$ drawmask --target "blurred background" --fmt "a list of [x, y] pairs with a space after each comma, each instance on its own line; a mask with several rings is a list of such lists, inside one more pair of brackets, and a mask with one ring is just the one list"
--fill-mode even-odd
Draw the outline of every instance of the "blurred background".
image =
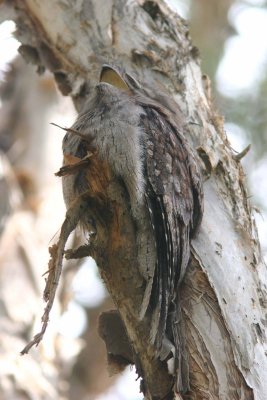
[[[97, 268], [93, 260], [66, 263], [57, 303], [54, 308], [44, 342], [28, 356], [20, 357], [19, 353], [33, 333], [38, 332], [44, 304], [40, 301], [44, 285], [42, 274], [46, 271], [48, 259], [48, 247], [57, 235], [65, 214], [60, 180], [53, 175], [61, 165], [61, 144], [64, 132], [48, 123], [53, 122], [66, 127], [73, 123], [76, 113], [70, 99], [64, 97], [58, 92], [51, 75], [26, 64], [18, 53], [19, 44], [12, 36], [16, 25], [8, 20], [0, 25], [0, 192], [1, 196], [0, 211], [0, 398], [4, 400], [21, 399], [72, 399], [90, 400], [141, 399], [138, 382], [133, 370], [129, 369], [120, 376], [110, 377], [107, 370], [104, 344], [97, 334], [97, 319], [100, 312], [112, 308], [112, 304], [98, 275]], [[202, 72], [210, 77], [215, 106], [225, 118], [225, 129], [234, 151], [240, 152], [251, 143], [251, 149], [242, 162], [245, 172], [264, 257], [267, 255], [267, 178], [267, 76], [266, 72], [267, 54], [267, 0], [168, 0], [169, 5], [189, 22], [193, 42], [199, 48], [202, 61]], [[74, 236], [71, 241], [78, 241], [80, 237]]]

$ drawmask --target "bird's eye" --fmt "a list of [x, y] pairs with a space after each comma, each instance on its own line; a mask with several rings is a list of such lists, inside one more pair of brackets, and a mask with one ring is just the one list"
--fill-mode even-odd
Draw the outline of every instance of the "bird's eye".
[[110, 68], [104, 68], [102, 71], [100, 79], [101, 84], [102, 82], [107, 83], [123, 91], [129, 91], [129, 88], [127, 84], [124, 80], [117, 72]]

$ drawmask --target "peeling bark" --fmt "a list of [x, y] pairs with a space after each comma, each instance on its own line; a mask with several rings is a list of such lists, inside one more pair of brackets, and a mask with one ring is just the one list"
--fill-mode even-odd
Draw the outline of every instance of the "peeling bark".
[[[38, 79], [33, 70], [27, 66], [20, 57], [14, 61], [5, 77], [5, 82], [0, 85], [1, 98], [4, 98], [0, 111], [0, 146], [7, 154], [0, 153], [0, 191], [1, 195], [0, 208], [0, 356], [0, 400], [21, 400], [26, 398], [43, 399], [49, 400], [64, 396], [67, 388], [63, 369], [58, 369], [54, 358], [62, 364], [60, 351], [66, 343], [64, 339], [59, 342], [55, 323], [50, 325], [50, 331], [42, 345], [28, 357], [20, 357], [19, 352], [31, 337], [33, 326], [40, 323], [41, 301], [43, 281], [42, 275], [47, 256], [47, 244], [57, 227], [49, 220], [49, 228], [45, 222], [45, 210], [40, 201], [39, 195], [45, 184], [45, 178], [42, 166], [47, 165], [44, 155], [47, 143], [48, 109], [54, 102], [55, 90], [52, 78], [45, 77]], [[55, 301], [54, 314], [59, 318], [60, 301]], [[34, 112], [34, 118], [28, 117], [27, 108]], [[74, 341], [68, 341], [68, 349], [73, 349]], [[49, 201], [49, 194], [45, 190], [46, 200]]]
[[[123, 65], [134, 75], [153, 86], [155, 82], [169, 90], [183, 111], [187, 124], [184, 128], [185, 134], [198, 151], [206, 178], [205, 187], [205, 210], [200, 232], [192, 244], [192, 262], [182, 287], [183, 311], [186, 320], [187, 342], [190, 365], [191, 399], [245, 399], [265, 400], [267, 396], [267, 349], [265, 332], [267, 303], [266, 268], [262, 261], [254, 220], [247, 197], [243, 171], [238, 158], [233, 155], [223, 129], [223, 119], [215, 113], [206, 90], [206, 81], [202, 80], [197, 53], [190, 40], [186, 22], [169, 10], [164, 1], [99, 0], [77, 1], [53, 0], [46, 2], [39, 0], [14, 0], [1, 3], [1, 16], [14, 19], [17, 25], [17, 36], [23, 46], [20, 51], [33, 63], [37, 63], [39, 72], [46, 68], [52, 71], [62, 93], [72, 96], [77, 108], [84, 102], [92, 84], [96, 81], [102, 62], [112, 61]], [[104, 269], [103, 275], [110, 291], [114, 295], [111, 282], [115, 285], [122, 277], [117, 275], [115, 258], [113, 264]], [[152, 385], [163, 385], [158, 389], [163, 393], [169, 377], [165, 374]], [[131, 326], [131, 317], [125, 309], [124, 321], [127, 328]], [[133, 234], [131, 226], [125, 221], [130, 239]], [[140, 336], [134, 338], [137, 342], [146, 332], [139, 332]], [[148, 363], [146, 372], [155, 367]]]

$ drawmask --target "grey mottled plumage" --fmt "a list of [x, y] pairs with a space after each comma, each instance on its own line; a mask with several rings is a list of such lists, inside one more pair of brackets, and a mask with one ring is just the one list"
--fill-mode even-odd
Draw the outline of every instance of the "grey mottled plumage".
[[[178, 113], [176, 103], [163, 94], [157, 94], [153, 90], [141, 87], [134, 79], [124, 72], [112, 67], [104, 66], [101, 75], [101, 80], [84, 106], [72, 129], [83, 133], [92, 139], [92, 145], [96, 147], [100, 158], [107, 161], [115, 176], [122, 180], [129, 194], [131, 212], [137, 228], [138, 264], [146, 283], [146, 288], [139, 318], [143, 318], [147, 313], [151, 313], [151, 329], [150, 336], [156, 347], [160, 358], [169, 360], [171, 351], [175, 359], [175, 367], [179, 389], [187, 389], [187, 384], [181, 376], [187, 373], [183, 370], [185, 363], [180, 327], [179, 285], [184, 275], [190, 257], [190, 240], [199, 225], [202, 215], [202, 189], [199, 169], [192, 151], [183, 135], [183, 123]], [[68, 207], [75, 196], [87, 190], [87, 183], [82, 173], [63, 176], [63, 194]], [[83, 138], [67, 132], [63, 144], [63, 152], [79, 158], [86, 157]]]

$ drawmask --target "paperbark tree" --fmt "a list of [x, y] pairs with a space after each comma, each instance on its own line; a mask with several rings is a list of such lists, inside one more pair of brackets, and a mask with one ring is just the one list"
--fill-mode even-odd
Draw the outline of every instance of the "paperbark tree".
[[[48, 68], [53, 74], [61, 92], [72, 97], [78, 110], [97, 79], [101, 64], [111, 61], [122, 65], [144, 82], [162, 84], [176, 100], [184, 114], [187, 124], [184, 131], [197, 150], [203, 166], [205, 207], [203, 220], [199, 234], [192, 242], [192, 260], [182, 286], [182, 309], [186, 327], [186, 340], [189, 357], [191, 391], [186, 398], [195, 399], [250, 399], [263, 400], [267, 398], [267, 348], [265, 330], [267, 322], [267, 289], [266, 268], [262, 261], [255, 224], [247, 196], [243, 170], [240, 161], [244, 154], [234, 154], [224, 133], [223, 120], [213, 108], [208, 79], [201, 75], [198, 52], [190, 41], [188, 28], [184, 20], [170, 10], [164, 1], [100, 0], [75, 1], [57, 0], [44, 1], [39, 0], [14, 0], [1, 3], [1, 18], [13, 19], [17, 25], [17, 37], [22, 43], [20, 51], [28, 61], [38, 65], [39, 71]], [[157, 368], [156, 364], [145, 364], [152, 359], [144, 354], [142, 361], [147, 368], [149, 391], [161, 399], [171, 384], [167, 372]], [[138, 343], [138, 334], [134, 339], [140, 351], [147, 352], [144, 343]], [[131, 322], [124, 318], [126, 329], [130, 329]], [[117, 304], [116, 291], [113, 286], [112, 294]], [[111, 284], [106, 282], [109, 289]]]
[[[3, 104], [0, 110], [0, 191], [1, 195], [0, 218], [0, 330], [0, 398], [4, 400], [21, 400], [32, 397], [37, 400], [58, 398], [64, 391], [63, 386], [65, 372], [57, 367], [55, 360], [60, 358], [55, 325], [51, 325], [51, 330], [44, 343], [37, 351], [32, 352], [31, 357], [23, 358], [19, 355], [21, 348], [26, 345], [29, 333], [32, 329], [36, 315], [42, 311], [41, 299], [43, 288], [43, 270], [47, 257], [46, 246], [58, 226], [52, 224], [46, 225], [45, 211], [43, 205], [47, 203], [49, 196], [45, 190], [46, 203], [41, 202], [40, 192], [46, 185], [47, 166], [45, 152], [49, 140], [47, 132], [49, 110], [55, 102], [56, 91], [52, 78], [47, 75], [40, 79], [35, 73], [34, 68], [30, 68], [20, 57], [13, 62], [0, 87], [1, 97]], [[35, 117], [33, 120], [27, 113], [28, 108], [34, 111]], [[55, 306], [59, 318], [59, 301]], [[70, 348], [73, 342], [69, 342]]]

